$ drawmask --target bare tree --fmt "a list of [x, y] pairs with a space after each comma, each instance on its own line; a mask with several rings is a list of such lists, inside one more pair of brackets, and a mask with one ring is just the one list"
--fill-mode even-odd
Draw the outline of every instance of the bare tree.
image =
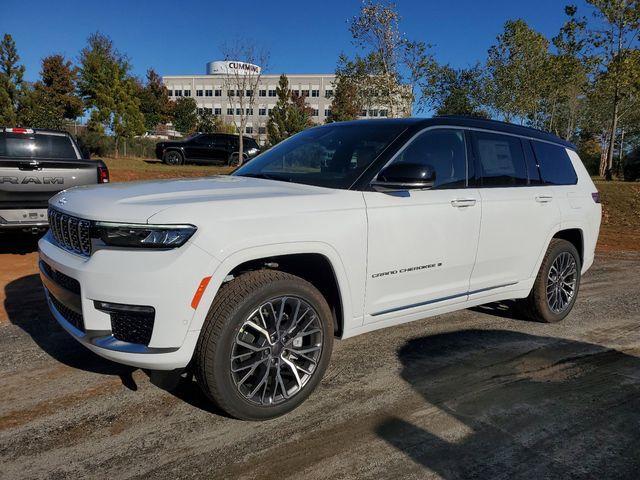
[[231, 44], [225, 44], [221, 48], [226, 63], [223, 87], [226, 91], [228, 104], [228, 115], [239, 133], [238, 165], [242, 164], [244, 160], [244, 153], [243, 136], [249, 119], [253, 114], [263, 69], [268, 68], [269, 54], [266, 50], [257, 47], [255, 43], [247, 40], [239, 40]]

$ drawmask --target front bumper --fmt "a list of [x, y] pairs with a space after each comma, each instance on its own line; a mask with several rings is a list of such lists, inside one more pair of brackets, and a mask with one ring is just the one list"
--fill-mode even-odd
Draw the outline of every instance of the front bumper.
[[[135, 251], [116, 249], [101, 249], [94, 252], [91, 257], [84, 257], [59, 248], [49, 232], [39, 242], [41, 266], [40, 272], [50, 310], [60, 325], [79, 342], [97, 354], [113, 361], [142, 368], [168, 370], [185, 367], [191, 359], [199, 335], [198, 331], [189, 329], [194, 316], [190, 303], [201, 279], [215, 268], [215, 261], [210, 255], [191, 243], [175, 250], [159, 251]], [[96, 301], [132, 305], [149, 305], [156, 310], [150, 341], [146, 345], [118, 340], [113, 333], [111, 315], [96, 308]], [[58, 272], [78, 282], [78, 288], [69, 287], [68, 282], [59, 282], [52, 277], [51, 272]]]

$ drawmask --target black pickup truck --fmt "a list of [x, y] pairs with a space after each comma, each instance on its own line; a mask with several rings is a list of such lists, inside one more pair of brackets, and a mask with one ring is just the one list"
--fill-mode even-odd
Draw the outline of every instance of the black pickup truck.
[[109, 172], [103, 161], [83, 158], [77, 144], [67, 132], [26, 128], [12, 128], [0, 127], [0, 232], [7, 230], [22, 230], [35, 232], [45, 229], [48, 224], [47, 210], [49, 198], [60, 191], [76, 186], [109, 182]]

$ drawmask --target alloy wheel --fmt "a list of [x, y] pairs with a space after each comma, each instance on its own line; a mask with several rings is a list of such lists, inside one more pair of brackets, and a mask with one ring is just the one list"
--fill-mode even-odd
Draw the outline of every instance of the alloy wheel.
[[322, 355], [323, 335], [319, 316], [313, 307], [306, 301], [298, 297], [282, 296], [269, 300], [253, 311], [246, 319], [236, 335], [231, 353], [231, 375], [236, 388], [244, 398], [253, 403], [263, 406], [271, 406], [285, 402], [300, 392], [314, 374]]
[[546, 292], [548, 305], [552, 312], [558, 314], [563, 312], [570, 306], [575, 294], [577, 279], [577, 264], [575, 258], [570, 253], [565, 251], [559, 254], [554, 260], [548, 272]]

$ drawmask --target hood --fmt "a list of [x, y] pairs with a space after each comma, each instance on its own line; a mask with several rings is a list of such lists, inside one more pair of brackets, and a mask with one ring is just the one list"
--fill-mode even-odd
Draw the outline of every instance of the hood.
[[[201, 207], [213, 201], [224, 203], [235, 201], [278, 199], [278, 198], [310, 195], [327, 194], [332, 191], [325, 188], [261, 179], [231, 176], [215, 176], [206, 178], [165, 180], [119, 183], [77, 187], [63, 191], [51, 198], [49, 202], [51, 206], [68, 214], [87, 219], [117, 222], [146, 223], [150, 217], [171, 208], [176, 217], [180, 217], [182, 212], [194, 210], [190, 207]], [[265, 202], [250, 202], [254, 209]]]

